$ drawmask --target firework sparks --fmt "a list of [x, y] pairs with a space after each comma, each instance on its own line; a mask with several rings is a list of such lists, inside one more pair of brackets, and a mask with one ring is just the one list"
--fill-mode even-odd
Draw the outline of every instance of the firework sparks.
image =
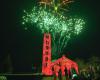
[[66, 46], [68, 42], [71, 38], [71, 35], [75, 34], [77, 35], [82, 31], [83, 27], [83, 26], [85, 23], [82, 19], [74, 18], [69, 18], [69, 19], [65, 17], [61, 16], [63, 15], [62, 13], [60, 16], [56, 15], [51, 11], [53, 10], [48, 9], [50, 10], [47, 10], [42, 7], [36, 8], [38, 7], [34, 7], [30, 13], [24, 10], [25, 15], [22, 17], [23, 19], [22, 25], [23, 23], [24, 25], [28, 23], [32, 24], [36, 24], [36, 27], [41, 30], [41, 33], [50, 33], [52, 37], [52, 55], [56, 55], [58, 54], [56, 53], [61, 54], [63, 50]]
[[53, 7], [54, 11], [57, 12], [59, 8], [60, 9], [63, 9], [61, 10], [68, 11], [64, 8], [62, 7], [65, 5], [69, 5], [67, 4], [74, 2], [71, 0], [40, 0], [40, 2], [38, 3], [43, 4], [46, 6], [44, 7], [48, 6]]

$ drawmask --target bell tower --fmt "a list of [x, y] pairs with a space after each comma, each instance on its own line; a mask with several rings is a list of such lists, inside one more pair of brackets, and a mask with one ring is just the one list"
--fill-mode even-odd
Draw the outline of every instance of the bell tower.
[[50, 70], [51, 62], [51, 35], [49, 33], [45, 33], [44, 35], [43, 44], [43, 49], [42, 62], [42, 73], [45, 75], [50, 75], [51, 73], [51, 68]]

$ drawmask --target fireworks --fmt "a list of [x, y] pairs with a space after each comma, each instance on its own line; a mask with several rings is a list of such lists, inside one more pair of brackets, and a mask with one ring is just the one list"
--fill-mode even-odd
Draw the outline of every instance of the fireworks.
[[65, 33], [71, 32], [77, 34], [79, 34], [81, 31], [85, 22], [81, 19], [74, 18], [66, 19], [66, 18], [62, 16], [58, 16], [52, 13], [50, 12], [52, 11], [47, 11], [42, 8], [41, 8], [37, 10], [35, 6], [34, 8], [33, 8], [31, 13], [26, 13], [28, 12], [24, 11], [25, 15], [21, 18], [23, 18], [23, 20], [22, 24], [31, 23], [32, 24], [36, 23], [38, 27], [42, 32], [43, 33], [47, 32], [50, 33], [57, 33], [64, 32], [62, 33], [66, 32]]
[[[85, 23], [84, 20], [77, 18], [65, 18], [67, 17], [62, 14], [65, 12], [61, 13], [63, 12], [58, 13], [54, 13], [54, 9], [53, 11], [52, 8], [47, 9], [47, 8], [41, 6], [39, 7], [33, 7], [32, 11], [30, 12], [28, 12], [24, 10], [24, 14], [23, 18], [22, 16], [23, 20], [22, 24], [35, 24], [35, 25], [39, 30], [40, 28], [41, 33], [50, 33], [52, 38], [52, 55], [55, 56], [61, 54], [63, 50], [66, 46], [68, 42], [71, 38], [72, 35], [74, 34], [78, 35], [82, 30]], [[44, 3], [48, 3], [50, 5], [54, 4], [52, 2], [56, 0], [43, 0], [42, 0], [41, 5], [43, 2], [44, 1]], [[66, 2], [70, 1], [68, 0], [63, 0], [63, 5]], [[58, 8], [58, 6], [54, 6], [55, 8], [56, 11]]]
[[63, 6], [73, 2], [72, 0], [40, 0], [40, 2], [38, 3], [43, 4], [46, 6], [44, 7], [48, 6], [54, 9], [55, 12], [57, 12], [59, 8], [60, 9], [67, 10], [62, 7]]

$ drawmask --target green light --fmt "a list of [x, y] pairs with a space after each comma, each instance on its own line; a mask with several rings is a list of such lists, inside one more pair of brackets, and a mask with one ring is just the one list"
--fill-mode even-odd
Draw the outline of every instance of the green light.
[[25, 23], [26, 22], [22, 22], [23, 26]]
[[56, 5], [54, 8], [56, 12], [58, 8], [58, 7]]
[[[50, 10], [45, 10], [44, 8], [40, 7], [39, 8], [35, 7], [34, 7], [30, 13], [24, 10], [25, 15], [21, 18], [23, 18], [23, 20], [22, 24], [30, 24], [28, 23], [32, 24], [36, 24], [36, 27], [41, 30], [41, 33], [50, 33], [52, 37], [52, 54], [54, 55], [61, 54], [63, 50], [66, 46], [68, 42], [71, 38], [71, 35], [75, 34], [78, 35], [82, 30], [85, 23], [84, 20], [77, 18], [68, 18], [64, 17], [66, 16], [62, 17], [63, 14], [59, 15], [54, 14], [54, 12], [53, 11], [49, 9]], [[57, 9], [56, 6], [55, 9]]]
[[23, 29], [28, 30], [28, 28], [26, 27]]

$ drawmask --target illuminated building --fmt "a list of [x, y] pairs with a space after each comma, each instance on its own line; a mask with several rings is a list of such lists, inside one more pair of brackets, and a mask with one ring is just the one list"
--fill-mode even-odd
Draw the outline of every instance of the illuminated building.
[[79, 74], [78, 70], [78, 66], [77, 63], [76, 63], [73, 61], [67, 58], [63, 55], [62, 57], [57, 60], [53, 62], [51, 62], [51, 36], [48, 32], [47, 35], [45, 32], [44, 36], [43, 49], [43, 54], [42, 69], [42, 74], [45, 75], [54, 75], [58, 76], [58, 73], [61, 68], [62, 76], [65, 76], [65, 70], [66, 68], [68, 73], [66, 74], [71, 75], [71, 69], [75, 69], [76, 73]]

